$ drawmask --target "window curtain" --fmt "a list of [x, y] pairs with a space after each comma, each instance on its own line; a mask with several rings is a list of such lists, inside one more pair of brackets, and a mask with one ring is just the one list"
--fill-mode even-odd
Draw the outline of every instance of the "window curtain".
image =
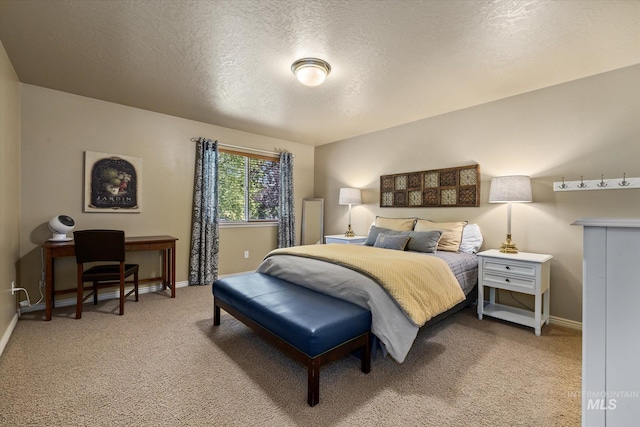
[[278, 224], [278, 248], [290, 247], [295, 245], [295, 219], [294, 208], [293, 185], [293, 154], [284, 151], [280, 155], [280, 194]]
[[218, 223], [218, 142], [201, 137], [192, 140], [197, 143], [197, 152], [193, 206], [192, 229], [189, 274], [189, 285], [210, 285], [217, 279], [218, 271], [219, 238]]

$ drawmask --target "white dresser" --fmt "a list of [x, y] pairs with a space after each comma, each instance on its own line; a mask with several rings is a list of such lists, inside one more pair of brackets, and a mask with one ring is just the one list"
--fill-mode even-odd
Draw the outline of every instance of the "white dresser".
[[632, 426], [640, 424], [640, 220], [630, 219], [579, 219], [572, 224], [584, 226], [583, 300], [582, 411], [582, 422], [584, 426]]

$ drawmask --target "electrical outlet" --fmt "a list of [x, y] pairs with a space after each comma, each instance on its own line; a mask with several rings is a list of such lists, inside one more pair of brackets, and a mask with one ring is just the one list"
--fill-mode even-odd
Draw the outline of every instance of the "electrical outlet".
[[15, 283], [15, 281], [12, 281], [11, 284], [11, 291], [12, 295], [14, 295], [16, 290]]
[[249, 258], [249, 251], [244, 251], [244, 258], [247, 259]]

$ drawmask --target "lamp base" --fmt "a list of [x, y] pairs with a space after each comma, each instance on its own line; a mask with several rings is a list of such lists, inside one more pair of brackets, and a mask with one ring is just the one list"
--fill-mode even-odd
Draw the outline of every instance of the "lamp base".
[[344, 235], [346, 237], [355, 237], [355, 234], [351, 227], [351, 223], [350, 225], [349, 223], [348, 228]]
[[511, 239], [511, 234], [507, 234], [507, 236], [506, 241], [502, 243], [499, 251], [503, 253], [518, 253], [518, 249]]

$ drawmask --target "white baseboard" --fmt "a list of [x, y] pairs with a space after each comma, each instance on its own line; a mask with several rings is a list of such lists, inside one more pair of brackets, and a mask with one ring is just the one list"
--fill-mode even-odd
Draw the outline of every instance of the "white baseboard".
[[[119, 299], [119, 293], [118, 289], [113, 291], [100, 293], [98, 295], [98, 300], [101, 301], [109, 299]], [[154, 284], [156, 285], [142, 286], [139, 287], [139, 294], [155, 292], [162, 290], [162, 284]], [[75, 305], [77, 301], [75, 295], [74, 297], [65, 299], [56, 299], [55, 304], [56, 307], [61, 307]], [[24, 307], [20, 309], [20, 313], [24, 313], [42, 310], [46, 309], [46, 303], [41, 303], [28, 307]], [[176, 282], [176, 288], [184, 287], [188, 286], [188, 281], [184, 281], [180, 282]]]
[[8, 327], [3, 335], [1, 340], [0, 341], [0, 356], [1, 356], [17, 324], [17, 323], [19, 316], [18, 312], [16, 312], [13, 317]]
[[580, 322], [575, 321], [558, 317], [554, 316], [549, 316], [549, 320], [550, 324], [552, 324], [569, 328], [582, 331], [582, 323]]

